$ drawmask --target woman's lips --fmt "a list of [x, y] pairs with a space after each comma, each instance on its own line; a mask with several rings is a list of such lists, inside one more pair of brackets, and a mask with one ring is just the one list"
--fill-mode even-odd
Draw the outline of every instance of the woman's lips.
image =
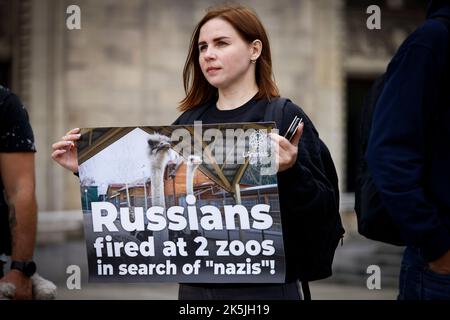
[[220, 70], [222, 68], [210, 67], [208, 68], [207, 69], [207, 73], [214, 73]]

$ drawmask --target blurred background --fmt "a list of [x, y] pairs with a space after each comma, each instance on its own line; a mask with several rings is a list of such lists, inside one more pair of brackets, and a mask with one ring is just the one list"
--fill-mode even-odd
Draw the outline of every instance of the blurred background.
[[[87, 284], [86, 253], [83, 235], [79, 180], [51, 161], [51, 144], [60, 139], [68, 129], [76, 127], [129, 126], [170, 124], [178, 116], [177, 105], [183, 97], [182, 72], [193, 28], [209, 7], [224, 1], [182, 0], [0, 0], [0, 84], [10, 88], [21, 97], [29, 112], [38, 150], [36, 171], [39, 212], [38, 242], [35, 254], [39, 272], [58, 284], [60, 299], [176, 299], [178, 284]], [[358, 122], [364, 97], [374, 80], [384, 72], [390, 59], [400, 44], [425, 18], [427, 0], [394, 0], [376, 1], [354, 0], [244, 0], [239, 2], [254, 9], [262, 20], [270, 39], [275, 77], [282, 95], [300, 105], [313, 120], [322, 138], [330, 148], [339, 174], [341, 191], [341, 212], [346, 230], [343, 246], [339, 246], [336, 252], [333, 277], [311, 284], [312, 296], [319, 299], [395, 299], [401, 249], [364, 239], [357, 234], [355, 215], [353, 211], [356, 165], [359, 153]], [[82, 290], [68, 290], [66, 286], [66, 268], [74, 263], [82, 268]], [[381, 290], [367, 290], [367, 266], [374, 264], [381, 267]], [[68, 5], [78, 5], [81, 10], [81, 29], [69, 30], [66, 25]], [[366, 25], [369, 15], [365, 10], [374, 3], [381, 8], [381, 29], [369, 30]]]

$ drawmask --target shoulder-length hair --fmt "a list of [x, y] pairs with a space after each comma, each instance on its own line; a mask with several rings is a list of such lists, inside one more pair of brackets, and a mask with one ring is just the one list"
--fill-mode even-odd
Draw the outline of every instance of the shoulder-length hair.
[[262, 52], [256, 63], [255, 74], [256, 82], [259, 89], [256, 99], [265, 98], [269, 99], [279, 96], [279, 91], [273, 78], [271, 54], [269, 42], [265, 29], [256, 14], [251, 10], [243, 6], [237, 5], [223, 5], [209, 10], [195, 28], [191, 39], [190, 46], [183, 72], [183, 81], [186, 97], [180, 101], [179, 110], [183, 112], [208, 102], [218, 97], [218, 90], [206, 81], [199, 64], [199, 53], [198, 42], [201, 27], [208, 21], [214, 18], [219, 18], [224, 20], [231, 24], [245, 42], [251, 43], [255, 40], [259, 39], [262, 43]]

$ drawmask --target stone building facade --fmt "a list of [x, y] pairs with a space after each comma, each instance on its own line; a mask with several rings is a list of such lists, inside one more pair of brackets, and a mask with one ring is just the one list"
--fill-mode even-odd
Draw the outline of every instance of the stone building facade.
[[[182, 72], [193, 27], [208, 7], [222, 1], [190, 0], [0, 0], [0, 55], [1, 81], [18, 93], [27, 105], [36, 137], [37, 153], [37, 193], [40, 210], [45, 211], [80, 208], [78, 180], [51, 161], [51, 144], [56, 141], [69, 129], [75, 127], [129, 126], [170, 124], [178, 115], [177, 104], [183, 97]], [[320, 0], [244, 0], [239, 2], [249, 6], [257, 12], [266, 28], [271, 44], [275, 77], [282, 95], [288, 97], [303, 108], [309, 114], [331, 151], [337, 167], [343, 192], [352, 192], [353, 169], [357, 143], [354, 139], [359, 108], [363, 94], [375, 77], [384, 71], [390, 58], [400, 43], [424, 18], [425, 1], [388, 0], [384, 1]], [[381, 10], [381, 30], [367, 30], [367, 6], [379, 2]], [[66, 25], [67, 7], [74, 4], [81, 8], [81, 30], [69, 30]]]

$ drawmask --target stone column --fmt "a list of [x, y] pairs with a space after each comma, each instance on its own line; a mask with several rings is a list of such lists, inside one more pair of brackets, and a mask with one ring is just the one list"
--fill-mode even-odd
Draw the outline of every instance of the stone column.
[[312, 11], [314, 31], [313, 42], [314, 53], [313, 58], [313, 73], [311, 74], [313, 83], [313, 99], [314, 103], [311, 110], [319, 132], [323, 141], [327, 144], [333, 157], [339, 177], [341, 190], [345, 183], [344, 179], [345, 136], [344, 80], [343, 65], [343, 51], [344, 23], [342, 13], [343, 5], [341, 0], [319, 0], [313, 2]]
[[65, 195], [62, 177], [63, 171], [51, 159], [51, 143], [62, 136], [65, 130], [64, 111], [64, 91], [63, 66], [64, 53], [63, 36], [65, 29], [64, 18], [65, 8], [62, 1], [52, 0], [33, 0], [31, 11], [32, 22], [31, 35], [31, 49], [30, 64], [31, 72], [29, 81], [30, 85], [30, 96], [29, 103], [30, 117], [33, 127], [37, 147], [36, 162], [36, 192], [40, 211], [60, 209], [64, 208]]

